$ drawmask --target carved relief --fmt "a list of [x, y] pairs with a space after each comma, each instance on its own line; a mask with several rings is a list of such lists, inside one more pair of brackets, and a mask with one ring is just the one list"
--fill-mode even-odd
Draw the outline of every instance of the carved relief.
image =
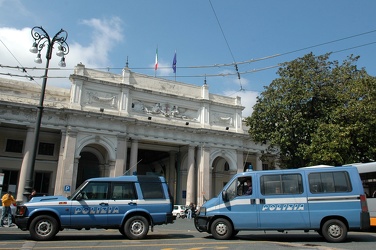
[[167, 103], [145, 103], [139, 100], [135, 100], [132, 104], [132, 111], [138, 113], [143, 113], [151, 115], [155, 115], [173, 118], [188, 120], [192, 120], [194, 121], [198, 120], [198, 111], [196, 110], [192, 110], [185, 108], [181, 108], [176, 105], [171, 104]]
[[87, 105], [91, 105], [100, 107], [104, 107], [117, 108], [117, 99], [118, 99], [116, 95], [112, 93], [106, 93], [95, 91], [87, 91], [85, 94], [83, 102], [84, 103]]
[[211, 123], [216, 125], [220, 125], [233, 126], [233, 117], [229, 116], [231, 115], [220, 113], [212, 113], [211, 118]]

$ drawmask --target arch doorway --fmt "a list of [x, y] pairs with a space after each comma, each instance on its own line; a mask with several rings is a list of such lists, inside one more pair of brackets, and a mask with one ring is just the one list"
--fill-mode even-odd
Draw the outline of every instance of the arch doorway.
[[81, 152], [80, 157], [81, 155], [78, 165], [76, 188], [80, 185], [87, 179], [96, 177], [100, 177], [100, 162], [97, 156], [94, 154], [90, 152]]
[[222, 157], [218, 157], [213, 161], [212, 168], [212, 179], [211, 184], [212, 182], [212, 189], [211, 187], [212, 192], [211, 197], [213, 197], [218, 194], [231, 178], [234, 173], [230, 170], [230, 166], [226, 159]]

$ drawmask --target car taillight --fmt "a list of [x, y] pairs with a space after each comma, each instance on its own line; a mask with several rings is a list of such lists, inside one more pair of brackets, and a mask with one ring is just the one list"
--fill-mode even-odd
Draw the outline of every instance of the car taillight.
[[27, 207], [26, 209], [26, 206], [17, 206], [16, 215], [23, 216], [25, 215], [26, 211]]
[[365, 195], [360, 195], [360, 199], [361, 203], [362, 212], [368, 212], [368, 209], [366, 197]]

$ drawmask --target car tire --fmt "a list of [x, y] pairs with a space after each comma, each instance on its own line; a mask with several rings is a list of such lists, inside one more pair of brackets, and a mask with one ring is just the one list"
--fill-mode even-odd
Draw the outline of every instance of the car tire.
[[337, 243], [342, 242], [346, 239], [347, 235], [347, 228], [345, 224], [341, 221], [337, 219], [333, 219], [326, 221], [323, 225], [321, 231], [322, 236], [329, 242], [333, 243]]
[[233, 235], [233, 229], [232, 225], [228, 220], [223, 218], [219, 218], [214, 221], [211, 226], [211, 232], [213, 236], [215, 239], [224, 240], [230, 239]]
[[29, 230], [31, 235], [32, 239], [39, 241], [45, 241], [53, 239], [58, 232], [59, 228], [57, 220], [53, 217], [48, 215], [41, 215], [36, 217], [31, 221]]
[[145, 238], [148, 233], [149, 229], [149, 223], [147, 219], [145, 217], [141, 216], [133, 216], [127, 220], [124, 226], [124, 230], [125, 234], [129, 239], [134, 240], [139, 240]]

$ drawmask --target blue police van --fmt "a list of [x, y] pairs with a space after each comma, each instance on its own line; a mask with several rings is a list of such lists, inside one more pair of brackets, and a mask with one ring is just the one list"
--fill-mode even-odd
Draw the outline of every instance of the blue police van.
[[236, 235], [239, 231], [254, 230], [273, 230], [280, 231], [293, 230], [316, 231], [329, 242], [341, 242], [346, 239], [348, 231], [358, 231], [370, 229], [369, 216], [366, 198], [358, 172], [355, 167], [308, 167], [299, 169], [287, 170], [251, 171], [237, 174], [227, 184], [219, 195], [203, 204], [194, 220], [196, 229], [201, 232], [207, 232], [217, 239], [228, 239]]
[[173, 223], [175, 218], [172, 214], [173, 206], [173, 200], [169, 192], [168, 185], [163, 177], [155, 176], [122, 176], [118, 177], [107, 177], [90, 179], [81, 184], [69, 198], [62, 196], [52, 196], [34, 197], [29, 202], [17, 207], [15, 218], [16, 225], [23, 231], [29, 230], [31, 237], [35, 240], [50, 240], [61, 230], [67, 228], [80, 230], [81, 229], [99, 228], [108, 229], [118, 229], [122, 234], [130, 239], [141, 239], [146, 237], [150, 227], [152, 231], [154, 225]]

